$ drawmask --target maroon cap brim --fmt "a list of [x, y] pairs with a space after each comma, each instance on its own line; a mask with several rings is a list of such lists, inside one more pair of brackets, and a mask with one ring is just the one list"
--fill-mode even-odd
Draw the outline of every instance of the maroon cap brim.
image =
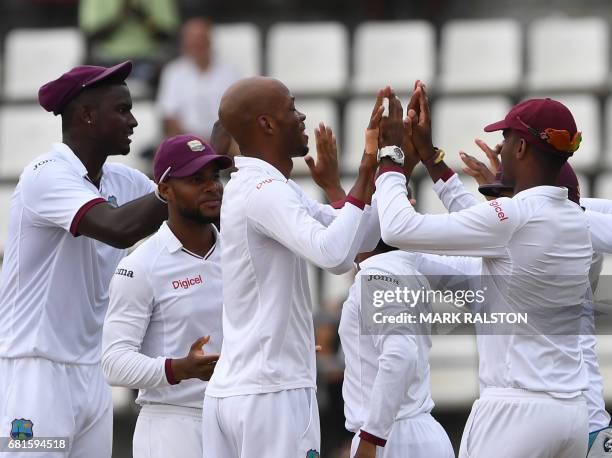
[[202, 155], [179, 168], [175, 170], [170, 170], [168, 177], [173, 177], [180, 178], [192, 175], [202, 168], [209, 164], [210, 162], [214, 161], [218, 163], [220, 170], [226, 169], [231, 167], [234, 165], [233, 161], [230, 157], [222, 155]]
[[482, 195], [490, 197], [494, 197], [496, 198], [501, 196], [503, 192], [508, 191], [513, 191], [513, 187], [503, 184], [500, 182], [494, 182], [494, 183], [478, 186], [478, 190]]
[[510, 128], [510, 127], [506, 121], [507, 120], [503, 120], [487, 125], [484, 129], [485, 132], [491, 132], [498, 131]]
[[132, 71], [133, 65], [131, 61], [127, 61], [122, 63], [121, 63], [107, 69], [106, 70], [90, 80], [84, 83], [83, 87], [87, 87], [109, 78], [112, 77], [117, 77], [117, 79], [124, 80], [129, 76]]

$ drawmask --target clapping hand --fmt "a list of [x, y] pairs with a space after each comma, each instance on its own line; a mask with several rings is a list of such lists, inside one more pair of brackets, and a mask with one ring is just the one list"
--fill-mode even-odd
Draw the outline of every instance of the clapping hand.
[[307, 155], [304, 159], [309, 169], [311, 175], [316, 184], [324, 190], [330, 201], [344, 200], [345, 194], [340, 183], [336, 138], [331, 128], [321, 122], [318, 127], [314, 130], [316, 142], [317, 157], [316, 162], [312, 156]]
[[433, 147], [431, 121], [428, 99], [425, 86], [423, 83], [417, 80], [414, 91], [408, 106], [407, 115], [411, 124], [412, 134], [412, 142], [422, 161], [427, 161], [433, 158], [436, 153]]
[[474, 157], [462, 151], [460, 152], [460, 156], [466, 166], [462, 168], [465, 173], [475, 178], [479, 185], [492, 184], [495, 180], [495, 176], [500, 166], [500, 162], [498, 156], [502, 145], [497, 145], [495, 149], [491, 149], [483, 140], [476, 139], [475, 143], [486, 155], [489, 161], [489, 167], [485, 164]]

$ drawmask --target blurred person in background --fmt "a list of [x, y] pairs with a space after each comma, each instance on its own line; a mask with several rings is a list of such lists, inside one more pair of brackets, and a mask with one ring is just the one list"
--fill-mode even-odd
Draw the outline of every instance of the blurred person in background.
[[88, 62], [97, 65], [109, 66], [130, 58], [134, 64], [134, 70], [131, 76], [151, 84], [155, 83], [163, 61], [170, 55], [171, 40], [179, 26], [179, 16], [176, 0], [81, 0], [79, 4], [79, 26], [88, 38], [89, 53]]
[[237, 80], [239, 75], [212, 52], [212, 24], [206, 18], [192, 18], [185, 23], [181, 32], [181, 55], [166, 66], [161, 74], [157, 103], [163, 122], [164, 136], [170, 136], [191, 132], [209, 141], [213, 126], [218, 116], [218, 108], [224, 91]]

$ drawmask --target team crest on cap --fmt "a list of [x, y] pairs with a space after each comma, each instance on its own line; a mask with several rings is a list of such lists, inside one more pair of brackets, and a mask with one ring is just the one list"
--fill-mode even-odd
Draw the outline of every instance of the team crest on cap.
[[313, 449], [310, 449], [306, 454], [306, 458], [320, 458], [320, 456], [319, 452]]
[[14, 419], [11, 424], [11, 438], [15, 440], [25, 440], [33, 438], [33, 422], [28, 419], [20, 418], [22, 419]]
[[187, 143], [187, 144], [192, 151], [196, 151], [199, 152], [205, 150], [205, 145], [201, 142], [198, 140], [192, 140], [188, 142]]

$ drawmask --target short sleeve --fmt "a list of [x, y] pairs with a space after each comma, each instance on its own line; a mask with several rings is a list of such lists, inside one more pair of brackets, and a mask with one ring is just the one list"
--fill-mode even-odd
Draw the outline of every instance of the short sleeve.
[[22, 197], [24, 207], [35, 215], [38, 222], [41, 226], [56, 226], [62, 228], [76, 236], [76, 231], [80, 220], [89, 209], [95, 205], [105, 202], [102, 197], [88, 186], [85, 178], [66, 168], [56, 161], [50, 161], [38, 170], [26, 171], [22, 178]]

